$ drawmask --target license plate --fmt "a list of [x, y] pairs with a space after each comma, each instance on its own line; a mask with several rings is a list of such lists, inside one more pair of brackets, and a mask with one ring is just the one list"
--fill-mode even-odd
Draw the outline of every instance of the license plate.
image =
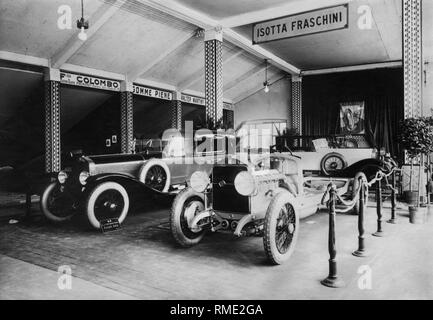
[[100, 221], [101, 229], [101, 230], [103, 233], [111, 231], [116, 231], [114, 230], [120, 229], [120, 224], [117, 218], [111, 218], [113, 219], [108, 219]]

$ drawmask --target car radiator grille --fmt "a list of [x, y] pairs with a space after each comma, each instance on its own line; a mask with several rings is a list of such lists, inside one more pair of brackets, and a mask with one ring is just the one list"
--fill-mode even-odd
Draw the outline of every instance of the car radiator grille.
[[237, 174], [242, 171], [246, 171], [247, 167], [243, 165], [227, 165], [223, 166], [215, 166], [213, 169], [212, 176], [213, 208], [220, 211], [238, 213], [250, 213], [249, 197], [240, 195], [236, 190], [234, 185], [234, 181]]

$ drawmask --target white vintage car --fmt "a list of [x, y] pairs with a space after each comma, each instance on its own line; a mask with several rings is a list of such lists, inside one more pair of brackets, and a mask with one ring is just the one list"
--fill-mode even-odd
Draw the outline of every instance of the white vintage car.
[[[273, 264], [280, 264], [288, 260], [294, 249], [299, 230], [299, 219], [307, 217], [317, 212], [326, 189], [332, 178], [327, 177], [303, 177], [303, 161], [296, 157], [287, 154], [277, 153], [271, 153], [263, 156], [248, 164], [238, 163], [213, 166], [211, 177], [204, 171], [196, 171], [191, 177], [189, 186], [177, 195], [172, 206], [170, 222], [172, 235], [179, 245], [186, 247], [194, 245], [199, 243], [207, 231], [227, 231], [232, 232], [237, 236], [262, 236], [265, 251], [268, 258]], [[332, 182], [336, 184], [338, 194], [342, 195], [348, 192], [351, 178], [333, 178]]]
[[326, 176], [332, 175], [336, 171], [344, 169], [362, 160], [376, 158], [376, 153], [374, 148], [370, 144], [364, 134], [315, 136], [302, 136], [294, 134], [288, 135], [287, 119], [259, 119], [257, 120], [251, 120], [242, 122], [236, 129], [236, 135], [239, 141], [238, 146], [239, 152], [244, 153], [248, 153], [248, 157], [253, 161], [258, 158], [263, 154], [271, 152], [293, 152], [293, 155], [301, 156], [303, 163], [303, 170]]
[[333, 137], [335, 141], [330, 142], [328, 138], [315, 138], [299, 136], [292, 138], [291, 144], [295, 144], [295, 146], [287, 146], [287, 141], [291, 138], [278, 137], [276, 146], [278, 151], [284, 151], [284, 148], [303, 159], [303, 166], [305, 171], [319, 172], [323, 175], [327, 176], [332, 175], [335, 171], [342, 170], [362, 160], [376, 158], [376, 150], [370, 146], [363, 135], [358, 135], [356, 138], [352, 136], [347, 136]]

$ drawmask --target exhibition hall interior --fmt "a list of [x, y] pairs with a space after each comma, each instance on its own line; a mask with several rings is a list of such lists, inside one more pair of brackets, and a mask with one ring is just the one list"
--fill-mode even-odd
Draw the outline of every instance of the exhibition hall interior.
[[0, 0], [0, 300], [137, 300], [242, 300], [433, 299], [433, 1], [427, 0], [59, 0]]

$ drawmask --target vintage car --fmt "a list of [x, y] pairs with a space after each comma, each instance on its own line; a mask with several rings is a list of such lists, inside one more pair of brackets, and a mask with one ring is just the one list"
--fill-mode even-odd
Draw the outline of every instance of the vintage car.
[[[219, 165], [213, 167], [211, 178], [207, 172], [197, 171], [191, 176], [190, 186], [181, 191], [176, 197], [172, 206], [170, 220], [171, 231], [176, 242], [185, 247], [191, 246], [199, 243], [207, 231], [231, 231], [237, 236], [262, 236], [265, 251], [268, 258], [273, 264], [280, 264], [288, 260], [294, 249], [299, 231], [299, 220], [315, 213], [320, 205], [326, 189], [332, 179], [328, 177], [303, 177], [302, 160], [289, 154], [277, 153], [265, 155], [251, 163], [247, 164], [238, 163]], [[341, 195], [348, 193], [351, 178], [332, 178], [337, 187], [337, 192]]]
[[[371, 139], [367, 134], [339, 134], [315, 136], [301, 135], [297, 135], [295, 131], [288, 128], [286, 119], [260, 119], [256, 120], [251, 120], [242, 122], [236, 129], [236, 136], [238, 140], [238, 152], [248, 153], [248, 157], [253, 161], [265, 153], [280, 152], [284, 153], [293, 151], [293, 154], [301, 157], [303, 161], [303, 170], [308, 173], [320, 176], [333, 176], [335, 172], [343, 170], [355, 164], [352, 168], [356, 168], [366, 172], [375, 167], [374, 173], [378, 168], [378, 152], [373, 146]], [[366, 168], [360, 168], [361, 165]]]
[[[165, 145], [162, 151], [148, 148], [134, 154], [119, 154], [84, 156], [78, 157], [72, 166], [66, 168], [58, 173], [57, 179], [49, 184], [42, 193], [40, 202], [41, 210], [48, 219], [55, 222], [61, 222], [69, 219], [78, 211], [84, 211], [91, 225], [99, 230], [102, 221], [117, 219], [118, 223], [122, 223], [127, 215], [130, 205], [130, 197], [137, 189], [143, 192], [162, 193], [175, 192], [185, 187], [192, 173], [198, 170], [210, 173], [214, 163], [226, 161], [228, 143], [220, 143], [220, 140], [230, 140], [230, 136], [222, 134], [200, 134], [196, 133], [193, 138], [192, 154], [185, 154], [185, 144], [188, 140], [182, 136], [173, 136], [161, 145]], [[211, 141], [215, 148], [204, 149], [199, 146], [203, 140]]]
[[376, 165], [377, 152], [372, 146], [364, 134], [356, 135], [340, 135], [318, 136], [282, 136], [276, 137], [276, 143], [273, 149], [279, 152], [285, 152], [287, 149], [292, 151], [294, 155], [300, 156], [303, 160], [303, 165], [304, 171], [308, 171], [318, 175], [331, 176], [336, 172], [344, 169], [360, 161], [365, 165], [372, 166]]

